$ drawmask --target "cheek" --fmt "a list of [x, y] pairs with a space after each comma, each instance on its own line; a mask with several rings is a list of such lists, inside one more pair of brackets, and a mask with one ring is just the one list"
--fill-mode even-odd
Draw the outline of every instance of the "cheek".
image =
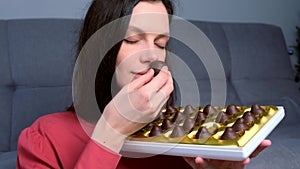
[[165, 62], [167, 61], [165, 60], [169, 58], [166, 57], [166, 52], [164, 51], [162, 51], [157, 54], [158, 55], [157, 60]]
[[130, 62], [130, 59], [131, 61], [133, 57], [132, 57], [137, 49], [129, 46], [125, 44], [123, 43], [125, 42], [123, 42], [117, 56], [116, 63], [117, 66], [121, 64], [123, 64], [123, 65], [127, 63], [125, 62]]
[[125, 86], [124, 85], [124, 74], [123, 65], [122, 63], [125, 58], [124, 47], [124, 45], [122, 44], [118, 53], [116, 60], [115, 74], [115, 78], [118, 86], [121, 87]]
[[125, 57], [125, 52], [124, 54], [125, 49], [124, 51], [124, 45], [122, 44], [118, 53], [116, 61], [116, 66], [117, 66], [123, 61]]
[[166, 59], [166, 51], [163, 51], [161, 55], [161, 58], [159, 58], [163, 61], [166, 61], [167, 57]]
[[130, 78], [128, 71], [124, 70], [125, 69], [122, 65], [122, 63], [120, 66], [116, 67], [115, 75], [116, 81], [118, 86], [122, 88], [124, 86], [128, 83], [129, 83], [128, 81]]
[[122, 87], [130, 82], [132, 78], [131, 76], [132, 76], [130, 72], [131, 72], [131, 70], [130, 68], [132, 65], [129, 58], [131, 57], [126, 57], [129, 55], [124, 55], [124, 53], [120, 53], [117, 58], [116, 69], [115, 67], [116, 79], [119, 87]]

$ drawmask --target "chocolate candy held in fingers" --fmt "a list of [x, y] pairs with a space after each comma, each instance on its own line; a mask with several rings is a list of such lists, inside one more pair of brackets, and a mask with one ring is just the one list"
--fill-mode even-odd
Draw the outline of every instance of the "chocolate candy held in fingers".
[[154, 70], [154, 76], [155, 76], [159, 73], [163, 66], [167, 66], [165, 62], [160, 61], [156, 60], [157, 61], [152, 61], [154, 62], [150, 63], [150, 68]]

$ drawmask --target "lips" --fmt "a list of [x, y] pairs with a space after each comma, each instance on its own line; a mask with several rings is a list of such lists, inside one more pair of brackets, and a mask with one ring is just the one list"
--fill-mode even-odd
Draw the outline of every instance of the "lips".
[[135, 79], [147, 73], [148, 72], [148, 68], [147, 70], [145, 70], [138, 72], [132, 72], [134, 75], [134, 79]]
[[132, 71], [133, 74], [138, 75], [142, 75], [146, 74], [149, 70], [150, 69], [144, 69], [146, 70], [136, 71]]
[[142, 75], [143, 75], [147, 73], [148, 71], [149, 70], [144, 70], [146, 71], [142, 71], [135, 74]]

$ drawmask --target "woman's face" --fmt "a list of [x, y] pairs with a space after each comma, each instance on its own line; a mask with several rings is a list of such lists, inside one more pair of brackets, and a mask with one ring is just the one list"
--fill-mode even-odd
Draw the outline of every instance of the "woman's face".
[[161, 1], [153, 2], [141, 1], [134, 7], [133, 11], [125, 38], [122, 43], [121, 47], [117, 56], [116, 67], [116, 78], [119, 86], [122, 87], [130, 82], [134, 79], [146, 73], [149, 68], [150, 63], [156, 60], [165, 61], [166, 57], [166, 51], [165, 47], [169, 39], [169, 23], [168, 14], [165, 7]]

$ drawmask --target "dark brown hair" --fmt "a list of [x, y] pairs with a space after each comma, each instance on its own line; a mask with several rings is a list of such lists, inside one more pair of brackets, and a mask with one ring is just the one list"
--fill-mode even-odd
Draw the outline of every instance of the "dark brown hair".
[[[168, 14], [173, 15], [173, 6], [171, 0], [93, 0], [88, 10], [83, 23], [80, 34], [78, 43], [77, 54], [79, 54], [81, 50], [90, 37], [98, 30], [105, 25], [121, 17], [132, 14], [133, 9], [139, 1], [161, 1], [166, 8]], [[104, 57], [100, 64], [96, 75], [95, 84], [95, 92], [96, 98], [100, 111], [102, 112], [108, 103], [112, 100], [111, 87], [116, 64], [116, 60], [122, 41], [112, 47], [109, 51]], [[97, 122], [100, 116], [93, 113], [85, 112], [77, 115], [90, 122]], [[167, 105], [172, 105], [174, 101], [174, 94], [172, 93]], [[72, 105], [66, 110], [75, 112], [74, 106]]]

